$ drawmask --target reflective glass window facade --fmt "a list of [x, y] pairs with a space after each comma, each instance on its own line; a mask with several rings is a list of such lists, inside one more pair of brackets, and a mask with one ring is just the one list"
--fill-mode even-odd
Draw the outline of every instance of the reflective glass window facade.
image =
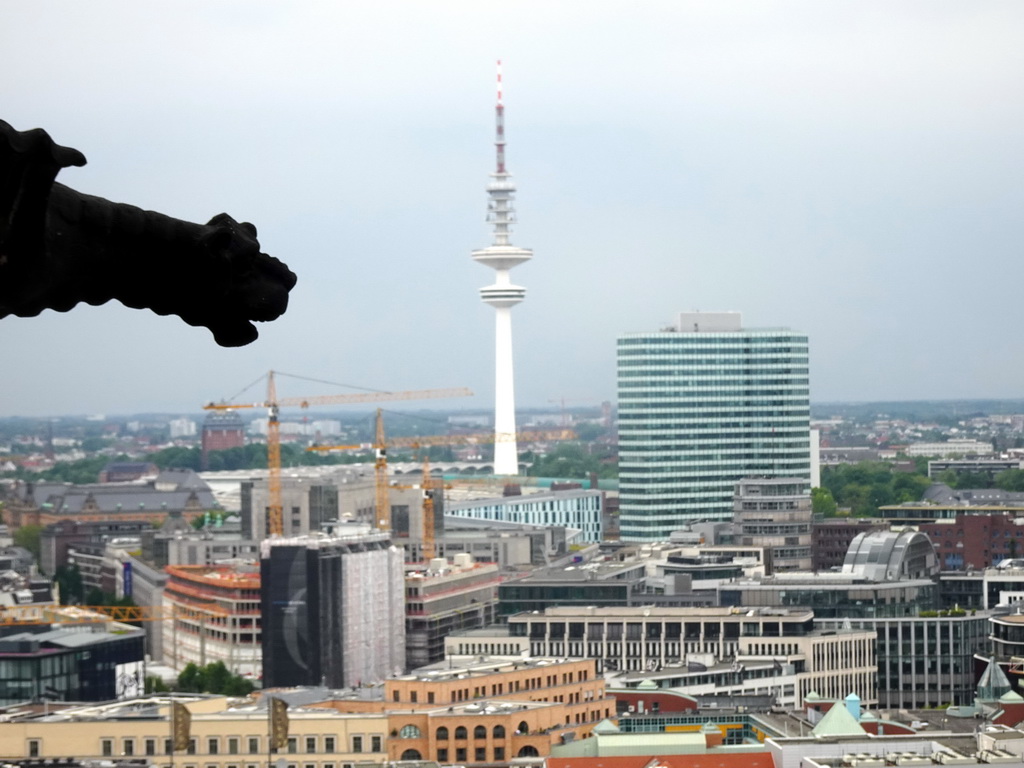
[[689, 521], [731, 519], [735, 484], [742, 477], [760, 475], [810, 478], [808, 339], [804, 334], [781, 329], [710, 332], [663, 332], [624, 335], [618, 339], [617, 356], [621, 538], [632, 540], [662, 540]]

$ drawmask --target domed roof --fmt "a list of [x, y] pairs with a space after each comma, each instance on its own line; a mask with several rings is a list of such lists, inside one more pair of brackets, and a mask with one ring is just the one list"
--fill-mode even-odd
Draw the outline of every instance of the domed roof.
[[927, 578], [939, 573], [938, 559], [934, 547], [927, 535], [918, 531], [874, 531], [861, 533], [855, 537], [851, 543], [842, 567], [842, 572], [859, 576], [874, 581], [888, 581], [911, 578]]

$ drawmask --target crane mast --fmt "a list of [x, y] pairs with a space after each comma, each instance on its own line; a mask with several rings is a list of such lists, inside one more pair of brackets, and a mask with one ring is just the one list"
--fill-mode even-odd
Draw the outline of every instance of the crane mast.
[[385, 440], [382, 409], [378, 408], [376, 414], [374, 452], [375, 450], [375, 485], [376, 513], [375, 520], [377, 527], [381, 530], [389, 530], [391, 521], [388, 482], [387, 455], [387, 446]]
[[268, 514], [268, 533], [272, 535], [281, 535], [283, 531], [283, 508], [281, 488], [280, 427], [276, 390], [273, 371], [268, 374], [267, 402], [268, 406], [268, 434], [267, 443], [268, 465], [268, 493], [269, 497]]

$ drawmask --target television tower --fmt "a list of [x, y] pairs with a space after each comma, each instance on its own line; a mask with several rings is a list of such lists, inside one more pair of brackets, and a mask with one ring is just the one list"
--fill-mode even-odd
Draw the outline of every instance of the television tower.
[[512, 284], [509, 273], [512, 268], [532, 258], [532, 251], [514, 246], [510, 242], [511, 227], [515, 219], [513, 205], [515, 186], [505, 166], [504, 110], [502, 98], [501, 63], [499, 59], [497, 74], [496, 130], [496, 168], [486, 189], [489, 197], [487, 219], [493, 226], [493, 244], [485, 248], [471, 252], [473, 260], [495, 270], [495, 283], [480, 289], [481, 300], [494, 307], [496, 314], [495, 369], [495, 423], [494, 470], [497, 475], [518, 475], [511, 321], [511, 308], [525, 299], [525, 288]]

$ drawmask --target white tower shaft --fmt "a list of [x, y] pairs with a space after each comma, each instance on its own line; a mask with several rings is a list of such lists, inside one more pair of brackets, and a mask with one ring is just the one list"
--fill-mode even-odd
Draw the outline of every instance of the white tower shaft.
[[518, 455], [516, 437], [513, 360], [511, 321], [511, 307], [525, 299], [525, 288], [512, 284], [509, 273], [512, 268], [532, 258], [532, 251], [514, 246], [509, 242], [514, 215], [513, 202], [515, 187], [505, 166], [505, 142], [501, 66], [499, 60], [496, 114], [496, 169], [488, 186], [488, 220], [493, 226], [493, 244], [471, 254], [474, 260], [495, 270], [495, 283], [480, 289], [481, 299], [496, 309], [495, 368], [495, 473], [501, 475], [518, 475]]
[[495, 432], [494, 455], [495, 473], [501, 475], [518, 475], [518, 463], [516, 431], [512, 342], [511, 307], [497, 307], [496, 312], [495, 363]]

